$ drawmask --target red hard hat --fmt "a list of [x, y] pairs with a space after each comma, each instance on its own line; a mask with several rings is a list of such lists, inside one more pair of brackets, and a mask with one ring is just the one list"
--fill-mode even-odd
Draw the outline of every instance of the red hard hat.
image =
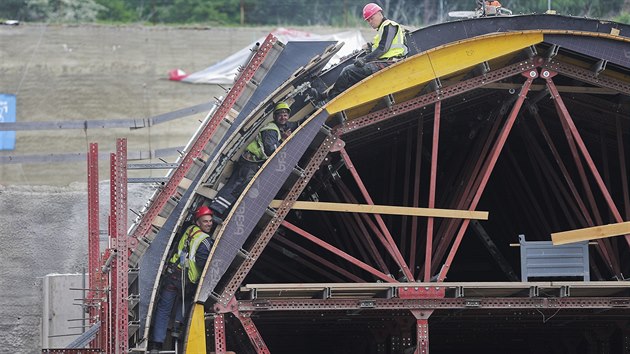
[[212, 210], [207, 206], [205, 205], [200, 206], [195, 213], [195, 220], [196, 220], [205, 215], [211, 215], [212, 217], [213, 213]]
[[380, 11], [382, 11], [382, 8], [378, 5], [374, 3], [369, 3], [363, 7], [363, 16], [364, 20], [368, 20], [375, 14]]

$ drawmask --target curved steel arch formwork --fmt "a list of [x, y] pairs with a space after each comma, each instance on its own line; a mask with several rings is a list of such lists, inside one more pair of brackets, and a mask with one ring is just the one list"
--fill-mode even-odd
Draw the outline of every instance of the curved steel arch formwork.
[[[169, 244], [191, 209], [212, 197], [229, 171], [229, 159], [239, 155], [254, 129], [269, 119], [269, 103], [288, 98], [296, 118], [307, 118], [304, 124], [272, 155], [247, 187], [223, 224], [214, 231], [216, 240], [199, 286], [185, 341], [185, 352], [299, 353], [421, 353], [438, 352], [506, 350], [525, 354], [542, 348], [553, 353], [623, 349], [629, 338], [630, 286], [623, 275], [630, 273], [629, 236], [599, 239], [590, 248], [590, 283], [568, 278], [519, 279], [516, 269], [521, 261], [518, 250], [510, 246], [522, 233], [530, 240], [547, 240], [552, 232], [630, 221], [630, 201], [627, 176], [630, 99], [630, 27], [616, 23], [549, 15], [536, 15], [474, 19], [441, 24], [411, 33], [411, 56], [369, 77], [319, 108], [298, 94], [333, 48], [282, 83], [278, 83], [245, 112], [243, 121], [219, 143], [216, 154], [188, 185], [191, 194], [168, 229]], [[355, 204], [403, 207], [391, 216], [380, 209], [373, 213], [345, 213]], [[346, 62], [318, 75], [319, 82], [330, 86]], [[489, 220], [476, 220], [455, 211], [489, 211]], [[548, 258], [547, 268], [558, 268], [561, 256]], [[156, 270], [150, 283], [152, 302], [156, 292]], [[310, 202], [333, 202], [331, 210]], [[161, 262], [168, 246], [160, 248]]]

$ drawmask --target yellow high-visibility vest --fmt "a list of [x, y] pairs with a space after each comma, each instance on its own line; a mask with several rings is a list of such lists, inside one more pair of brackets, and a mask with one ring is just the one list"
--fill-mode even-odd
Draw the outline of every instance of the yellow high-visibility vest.
[[397, 32], [388, 51], [379, 57], [379, 59], [387, 59], [397, 57], [403, 57], [407, 55], [408, 51], [404, 34], [403, 27], [397, 23], [390, 20], [386, 20], [381, 23], [373, 40], [372, 51], [377, 49], [381, 40], [385, 26], [390, 25], [396, 26]]
[[[171, 257], [170, 262], [174, 264], [179, 264], [180, 269], [186, 268], [188, 277], [191, 283], [196, 284], [200, 277], [202, 269], [198, 268], [195, 261], [195, 255], [199, 246], [209, 235], [205, 233], [196, 225], [191, 225], [185, 232], [178, 244], [178, 252]], [[182, 259], [183, 252], [187, 252], [187, 255]], [[189, 249], [185, 250], [187, 242]]]
[[281, 139], [281, 133], [279, 128], [275, 122], [270, 122], [258, 132], [257, 138], [249, 144], [246, 149], [248, 151], [253, 155], [259, 160], [265, 160], [269, 157], [265, 154], [262, 137], [262, 132], [268, 130], [273, 130], [277, 132], [278, 136], [278, 141], [282, 140]]

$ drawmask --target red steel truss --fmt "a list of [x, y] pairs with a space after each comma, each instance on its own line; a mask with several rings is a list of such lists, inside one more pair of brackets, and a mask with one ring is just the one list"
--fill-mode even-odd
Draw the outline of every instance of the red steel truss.
[[[201, 152], [208, 143], [222, 120], [228, 114], [248, 83], [252, 78], [259, 67], [264, 60], [267, 54], [277, 40], [273, 35], [269, 34], [230, 90], [228, 94], [201, 133], [172, 174], [169, 180], [153, 201], [130, 236], [131, 248], [131, 253], [135, 252], [138, 246], [138, 240], [146, 236], [151, 228], [152, 223], [170, 198], [174, 196], [180, 183], [184, 178], [197, 158], [201, 157]], [[134, 266], [139, 257], [134, 257], [130, 254], [131, 260]]]
[[[609, 308], [630, 307], [627, 298], [601, 297], [463, 297], [446, 298], [444, 288], [437, 285], [420, 288], [397, 289], [397, 297], [359, 300], [355, 299], [272, 299], [234, 300], [238, 288], [280, 225], [308, 239], [386, 282], [398, 283], [387, 274], [385, 263], [372, 245], [367, 244], [367, 249], [382, 269], [377, 269], [320, 240], [306, 231], [282, 220], [330, 151], [338, 151], [352, 175], [363, 197], [370, 204], [374, 203], [339, 138], [343, 135], [435, 103], [431, 156], [428, 207], [435, 207], [440, 122], [443, 100], [516, 75], [523, 75], [526, 79], [510, 112], [501, 128], [499, 118], [489, 135], [480, 159], [470, 166], [470, 179], [457, 203], [459, 208], [475, 210], [533, 82], [540, 75], [545, 81], [570, 142], [576, 163], [580, 161], [579, 152], [586, 163], [616, 221], [623, 220], [552, 79], [558, 73], [587, 82], [629, 93], [628, 84], [613, 79], [597, 77], [589, 70], [550, 60], [535, 58], [502, 68], [353, 120], [337, 128], [322, 143], [268, 225], [259, 235], [249, 255], [219, 295], [214, 317], [215, 349], [217, 353], [226, 353], [225, 313], [232, 313], [241, 322], [257, 353], [270, 352], [250, 316], [255, 311], [333, 310], [398, 309], [409, 310], [416, 319], [417, 353], [429, 353], [428, 319], [435, 309], [514, 309]], [[128, 351], [128, 320], [127, 315], [129, 258], [138, 246], [138, 240], [149, 232], [153, 220], [176, 191], [180, 182], [240, 93], [242, 89], [237, 83], [164, 188], [152, 203], [132, 235], [126, 236], [126, 141], [122, 138], [117, 144], [117, 153], [112, 155], [112, 179], [110, 229], [112, 243], [105, 259], [112, 259], [110, 321], [107, 316], [107, 301], [102, 294], [109, 284], [93, 273], [98, 271], [98, 238], [98, 174], [88, 173], [89, 235], [90, 305], [101, 297], [100, 320], [103, 325], [94, 345], [106, 348], [106, 353], [123, 353]], [[412, 238], [408, 260], [395, 242], [380, 215], [376, 215], [376, 223], [362, 215], [344, 219], [359, 227], [366, 235], [368, 227], [376, 234], [409, 281], [422, 278], [427, 283], [439, 264], [438, 282], [444, 282], [470, 221], [452, 222], [436, 233], [441, 243], [434, 245], [433, 217], [428, 219], [424, 266], [419, 274], [414, 275], [416, 244]], [[602, 241], [598, 247], [604, 259], [618, 272], [619, 262], [609, 243]], [[595, 212], [595, 222], [591, 219], [584, 203], [578, 199], [581, 204], [577, 210], [588, 223], [602, 222]], [[414, 173], [414, 206], [418, 206], [420, 162]], [[627, 180], [623, 141], [619, 135], [618, 140], [622, 170], [621, 177]], [[97, 147], [91, 145], [88, 163], [88, 171], [98, 170], [93, 155], [98, 156]], [[340, 181], [341, 198], [352, 202], [357, 200]], [[266, 54], [261, 48], [251, 69], [253, 73]], [[629, 193], [626, 186], [623, 192], [627, 219], [630, 209]], [[90, 310], [91, 321], [99, 321], [96, 307]], [[313, 259], [333, 270], [334, 263], [327, 265], [313, 253]], [[593, 211], [598, 211], [591, 195], [586, 195]], [[417, 223], [412, 221], [412, 235], [417, 233]], [[569, 188], [577, 197], [572, 180]], [[286, 244], [291, 244], [289, 240], [279, 237]], [[246, 82], [247, 72], [240, 77]], [[422, 144], [418, 138], [418, 152]], [[630, 235], [625, 239], [630, 246]], [[583, 176], [586, 169], [579, 168]], [[269, 37], [265, 42], [275, 40]]]

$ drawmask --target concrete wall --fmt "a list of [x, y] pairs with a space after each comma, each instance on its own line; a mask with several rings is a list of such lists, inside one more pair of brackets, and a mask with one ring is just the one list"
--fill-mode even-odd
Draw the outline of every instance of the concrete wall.
[[[41, 340], [40, 336], [43, 308], [43, 278], [50, 273], [82, 273], [87, 266], [87, 198], [86, 185], [82, 183], [74, 183], [67, 187], [45, 186], [0, 186], [0, 258], [2, 265], [0, 269], [0, 353], [34, 353], [40, 351]], [[138, 185], [130, 185], [128, 203], [130, 209], [140, 210], [152, 193], [152, 187]], [[107, 230], [107, 215], [109, 211], [109, 181], [102, 181], [100, 187], [100, 230]], [[135, 215], [129, 211], [128, 216], [129, 226], [133, 221]], [[101, 252], [106, 246], [105, 242], [101, 242]], [[72, 294], [72, 298], [80, 298], [80, 294]]]
[[89, 325], [89, 320], [81, 305], [80, 299], [85, 298], [88, 294], [82, 290], [87, 288], [88, 279], [81, 274], [48, 274], [43, 279], [43, 288], [41, 344], [43, 349], [54, 348], [64, 348], [79, 336], [83, 331], [83, 327]]

